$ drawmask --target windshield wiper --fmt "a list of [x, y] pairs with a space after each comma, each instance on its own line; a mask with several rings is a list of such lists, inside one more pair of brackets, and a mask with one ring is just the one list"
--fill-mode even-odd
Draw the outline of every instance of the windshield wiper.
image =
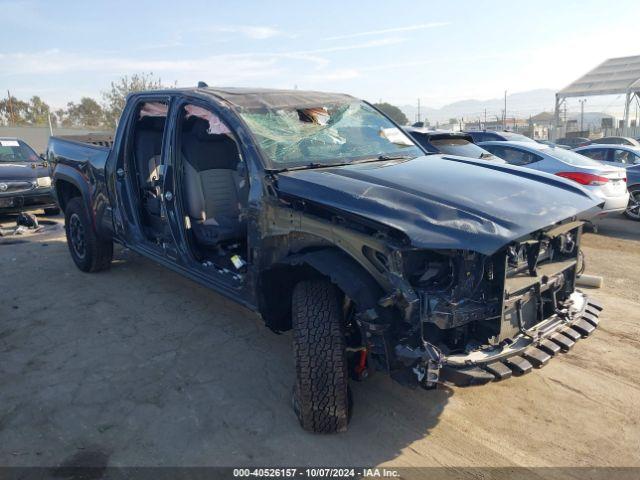
[[303, 165], [298, 165], [290, 167], [283, 168], [270, 170], [276, 173], [280, 173], [290, 171], [309, 169], [334, 166], [336, 164], [323, 164], [315, 162], [311, 162]]
[[382, 155], [378, 155], [377, 159], [383, 161], [389, 160], [406, 159], [411, 159], [416, 158], [410, 155], [404, 154], [397, 154], [393, 155], [386, 154]]

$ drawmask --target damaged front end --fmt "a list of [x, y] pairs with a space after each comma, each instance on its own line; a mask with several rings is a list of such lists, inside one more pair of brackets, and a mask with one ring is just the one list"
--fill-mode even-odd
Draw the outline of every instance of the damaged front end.
[[556, 353], [569, 350], [579, 338], [588, 336], [598, 324], [599, 304], [575, 290], [582, 222], [571, 222], [543, 231], [538, 231], [523, 240], [511, 242], [492, 255], [485, 255], [467, 250], [427, 250], [407, 249], [394, 251], [388, 260], [389, 277], [397, 287], [393, 293], [380, 300], [381, 307], [394, 307], [404, 312], [401, 322], [386, 323], [377, 318], [360, 318], [359, 323], [367, 338], [370, 357], [385, 365], [394, 378], [406, 384], [417, 384], [430, 389], [438, 383], [448, 383], [462, 386], [486, 383], [529, 372], [535, 367], [542, 367]]

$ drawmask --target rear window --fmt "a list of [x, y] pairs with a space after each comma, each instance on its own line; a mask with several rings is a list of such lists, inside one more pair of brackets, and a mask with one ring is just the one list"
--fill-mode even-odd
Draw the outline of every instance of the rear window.
[[27, 144], [20, 140], [0, 140], [0, 162], [34, 162], [39, 160], [38, 155]]
[[489, 152], [463, 138], [448, 138], [446, 139], [437, 139], [431, 140], [431, 144], [437, 148], [441, 152], [446, 154], [478, 158], [491, 155]]
[[578, 153], [560, 148], [548, 148], [541, 151], [546, 154], [558, 159], [563, 162], [574, 166], [593, 167], [602, 166], [601, 162], [596, 161]]

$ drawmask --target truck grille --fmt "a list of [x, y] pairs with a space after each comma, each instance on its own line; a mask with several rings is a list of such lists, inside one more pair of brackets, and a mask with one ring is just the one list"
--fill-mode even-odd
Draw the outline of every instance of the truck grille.
[[13, 194], [26, 192], [35, 188], [35, 183], [28, 181], [4, 181], [0, 180], [0, 195], [7, 194]]

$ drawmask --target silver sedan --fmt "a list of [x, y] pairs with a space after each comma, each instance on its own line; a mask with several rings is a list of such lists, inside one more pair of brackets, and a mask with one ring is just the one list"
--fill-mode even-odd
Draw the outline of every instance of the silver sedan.
[[575, 152], [538, 143], [510, 141], [493, 141], [489, 142], [481, 142], [479, 146], [512, 164], [560, 176], [576, 182], [604, 200], [603, 210], [602, 214], [616, 213], [625, 211], [629, 201], [629, 193], [627, 189], [627, 181], [625, 169], [603, 163], [586, 157]]

